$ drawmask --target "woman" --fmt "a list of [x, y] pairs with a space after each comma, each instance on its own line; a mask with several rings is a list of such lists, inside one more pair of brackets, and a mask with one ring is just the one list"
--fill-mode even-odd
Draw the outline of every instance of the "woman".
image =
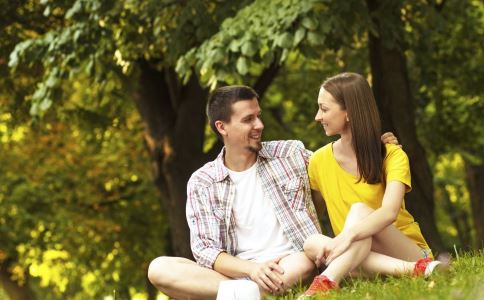
[[318, 265], [324, 264], [328, 266], [321, 275], [315, 277], [314, 281], [304, 295], [308, 296], [336, 288], [340, 280], [352, 271], [362, 271], [366, 274], [383, 274], [392, 275], [415, 274], [430, 274], [441, 262], [432, 260], [432, 254], [417, 224], [409, 212], [405, 209], [404, 194], [411, 190], [410, 170], [407, 156], [401, 147], [391, 144], [383, 145], [380, 140], [381, 128], [377, 107], [371, 88], [361, 75], [353, 73], [344, 73], [328, 79], [322, 84], [318, 98], [318, 110], [315, 120], [321, 123], [327, 136], [340, 135], [338, 140], [323, 147], [314, 153], [310, 160], [308, 170], [314, 202], [324, 202], [336, 237], [332, 239], [323, 235], [312, 235], [306, 241], [304, 247], [306, 255]]

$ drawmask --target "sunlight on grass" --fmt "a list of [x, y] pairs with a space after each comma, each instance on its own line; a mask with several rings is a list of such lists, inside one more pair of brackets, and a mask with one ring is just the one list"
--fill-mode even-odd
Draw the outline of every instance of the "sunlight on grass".
[[[436, 299], [440, 300], [451, 299], [484, 299], [484, 250], [471, 253], [459, 253], [458, 257], [454, 258], [448, 271], [444, 273], [433, 274], [430, 278], [414, 277], [392, 278], [394, 277], [382, 278], [378, 278], [370, 280], [362, 279], [350, 279], [344, 280], [341, 284], [341, 289], [329, 293], [316, 299], [365, 299], [369, 300], [390, 299]], [[305, 287], [299, 287], [286, 295], [278, 297], [267, 297], [267, 299], [290, 300], [294, 299], [305, 290]]]

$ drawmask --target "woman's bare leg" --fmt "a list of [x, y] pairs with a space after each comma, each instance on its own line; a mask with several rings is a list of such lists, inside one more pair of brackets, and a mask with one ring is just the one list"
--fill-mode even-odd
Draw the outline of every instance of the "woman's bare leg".
[[[371, 238], [371, 250], [362, 260], [360, 255], [366, 252], [356, 252], [356, 256], [349, 256], [349, 261], [346, 256], [348, 251], [357, 251], [352, 246], [342, 255], [343, 259], [336, 264], [338, 258], [333, 261], [323, 273], [325, 275], [337, 282], [344, 276], [351, 271], [359, 269], [369, 275], [378, 274], [398, 276], [412, 273], [415, 263], [415, 261], [423, 257], [421, 249], [412, 241], [397, 229], [394, 225], [390, 225], [380, 232], [375, 235]], [[345, 231], [349, 228], [371, 213], [374, 210], [362, 203], [356, 203], [352, 207], [345, 223]], [[318, 250], [332, 239], [323, 235], [314, 235], [309, 237], [305, 243], [305, 253], [311, 260], [315, 261]]]
[[[366, 258], [369, 255], [371, 247], [371, 238], [360, 240], [352, 243], [348, 249], [342, 254], [331, 262], [323, 272], [322, 274], [335, 281], [338, 282], [351, 271], [360, 265]], [[326, 243], [330, 242], [331, 239], [323, 235], [312, 235], [306, 241], [304, 247], [306, 255], [311, 259], [315, 260], [318, 250]], [[359, 209], [358, 205], [353, 205], [348, 214], [343, 231], [347, 230], [367, 215], [365, 210]]]

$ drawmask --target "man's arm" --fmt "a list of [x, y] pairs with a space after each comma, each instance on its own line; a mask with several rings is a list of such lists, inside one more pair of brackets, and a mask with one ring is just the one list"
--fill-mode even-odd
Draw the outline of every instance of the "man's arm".
[[223, 247], [220, 230], [221, 222], [225, 222], [222, 217], [216, 215], [216, 210], [213, 206], [206, 187], [201, 186], [189, 181], [187, 189], [187, 197], [186, 212], [187, 220], [190, 230], [191, 246], [192, 252], [198, 264], [204, 267], [212, 268], [217, 257], [222, 251], [226, 251]]

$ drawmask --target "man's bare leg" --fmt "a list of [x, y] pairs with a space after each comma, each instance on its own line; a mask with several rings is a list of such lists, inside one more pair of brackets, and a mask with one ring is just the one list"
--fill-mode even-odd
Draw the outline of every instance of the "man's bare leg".
[[151, 262], [148, 271], [148, 277], [150, 281], [154, 286], [165, 294], [172, 298], [179, 299], [215, 299], [217, 294], [220, 283], [225, 280], [231, 279], [211, 269], [199, 266], [195, 262], [185, 258], [173, 257], [158, 257]]

